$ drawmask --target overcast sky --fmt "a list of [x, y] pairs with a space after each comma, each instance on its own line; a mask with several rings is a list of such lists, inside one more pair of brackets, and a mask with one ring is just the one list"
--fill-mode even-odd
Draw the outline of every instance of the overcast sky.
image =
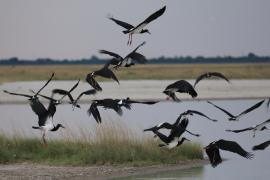
[[[264, 0], [147, 0], [0, 0], [0, 59], [14, 57], [30, 59], [41, 58], [71, 59], [88, 58], [94, 55], [101, 57], [107, 57], [98, 53], [98, 49], [103, 49], [113, 51], [121, 55], [125, 55], [141, 42], [146, 41], [146, 45], [142, 47], [139, 51], [149, 58], [163, 56], [196, 56], [200, 55], [207, 56], [227, 55], [240, 56], [253, 52], [258, 55], [270, 55], [270, 0]], [[128, 36], [121, 32], [123, 29], [108, 19], [108, 15], [112, 15], [116, 18], [130, 23], [136, 25], [142, 21], [152, 13], [159, 9], [165, 5], [167, 6], [165, 13], [156, 20], [150, 23], [147, 27], [152, 34], [134, 35], [132, 46], [126, 46]]]

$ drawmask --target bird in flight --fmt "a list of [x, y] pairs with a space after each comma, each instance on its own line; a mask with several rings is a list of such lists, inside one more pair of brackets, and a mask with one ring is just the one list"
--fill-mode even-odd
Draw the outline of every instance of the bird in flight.
[[248, 159], [252, 159], [254, 155], [244, 150], [237, 142], [220, 139], [220, 140], [212, 142], [209, 145], [205, 147], [204, 148], [212, 166], [213, 167], [215, 167], [221, 163], [222, 163], [222, 159], [220, 155], [219, 149], [232, 152], [237, 154], [243, 157]]
[[175, 101], [179, 101], [181, 100], [177, 98], [175, 94], [175, 92], [183, 93], [187, 93], [191, 95], [193, 99], [194, 98], [197, 97], [197, 93], [193, 87], [190, 83], [184, 80], [181, 80], [177, 81], [167, 86], [163, 92], [163, 93], [167, 95]]
[[199, 81], [203, 80], [204, 79], [212, 77], [216, 77], [221, 78], [227, 81], [228, 82], [230, 82], [229, 79], [226, 78], [222, 73], [216, 72], [209, 72], [202, 74], [199, 76], [197, 78], [193, 86], [195, 89], [195, 87]]
[[138, 63], [143, 64], [147, 62], [147, 61], [144, 55], [141, 54], [136, 52], [138, 49], [139, 48], [145, 44], [145, 42], [144, 42], [142, 43], [134, 49], [134, 50], [124, 57], [124, 58], [117, 54], [106, 50], [100, 50], [99, 52], [102, 54], [106, 54], [113, 57], [114, 58], [109, 61], [109, 64], [115, 65], [114, 68], [123, 67], [129, 67], [136, 64], [133, 62], [136, 61]]
[[261, 131], [269, 129], [265, 126], [265, 125], [269, 123], [270, 121], [270, 119], [267, 120], [257, 125], [250, 127], [242, 129], [236, 130], [226, 130], [227, 132], [231, 132], [238, 133], [246, 131], [253, 131], [253, 137], [255, 137], [255, 133], [258, 131]]
[[134, 26], [130, 24], [116, 19], [112, 17], [108, 18], [113, 21], [117, 24], [121, 26], [127, 30], [121, 31], [125, 34], [128, 34], [129, 36], [128, 40], [127, 45], [131, 45], [132, 41], [132, 36], [133, 34], [137, 34], [150, 33], [148, 29], [144, 29], [145, 26], [162, 15], [165, 11], [166, 10], [166, 6], [165, 6], [160, 9], [152, 14], [148, 17], [142, 22], [136, 26]]
[[210, 104], [219, 109], [229, 116], [228, 120], [231, 121], [238, 121], [240, 118], [241, 117], [246, 114], [254, 110], [259, 107], [263, 104], [264, 100], [260, 101], [254, 105], [240, 113], [241, 114], [235, 115], [233, 115], [226, 110], [216, 105], [209, 101], [206, 101]]

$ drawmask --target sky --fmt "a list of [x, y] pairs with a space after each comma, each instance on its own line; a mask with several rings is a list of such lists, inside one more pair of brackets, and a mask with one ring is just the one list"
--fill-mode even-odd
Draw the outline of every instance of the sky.
[[[0, 0], [0, 59], [15, 57], [22, 59], [51, 58], [56, 59], [75, 59], [88, 58], [94, 55], [103, 58], [107, 58], [107, 56], [99, 54], [98, 50], [103, 49], [115, 52], [124, 56], [134, 49], [137, 45], [146, 40], [146, 44], [138, 50], [147, 57], [152, 58], [163, 56], [169, 57], [180, 56], [241, 56], [246, 55], [250, 52], [263, 56], [270, 55], [270, 0], [264, 0], [145, 0], [33, 0]], [[145, 34], [133, 35], [133, 42], [131, 46], [127, 46], [128, 36], [122, 33], [123, 28], [117, 25], [107, 18], [111, 16], [117, 19], [136, 25], [165, 5], [167, 6], [165, 13], [146, 27], [152, 34]]]

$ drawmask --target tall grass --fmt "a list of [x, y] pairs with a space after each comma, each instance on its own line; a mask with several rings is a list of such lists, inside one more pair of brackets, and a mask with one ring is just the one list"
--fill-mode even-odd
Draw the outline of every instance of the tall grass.
[[202, 159], [203, 157], [202, 149], [200, 145], [195, 143], [185, 143], [179, 147], [171, 150], [164, 148], [158, 148], [159, 141], [155, 140], [151, 137], [138, 137], [135, 133], [123, 126], [118, 124], [114, 125], [105, 125], [98, 127], [90, 137], [84, 134], [82, 139], [77, 139], [69, 137], [59, 140], [49, 140], [47, 149], [43, 146], [40, 139], [19, 137], [20, 136], [7, 137], [4, 135], [0, 135], [0, 163], [30, 162], [37, 163], [57, 165], [94, 165], [92, 164], [101, 165], [108, 164], [112, 165], [115, 164], [144, 165], [167, 163], [176, 163], [180, 161], [191, 159]]

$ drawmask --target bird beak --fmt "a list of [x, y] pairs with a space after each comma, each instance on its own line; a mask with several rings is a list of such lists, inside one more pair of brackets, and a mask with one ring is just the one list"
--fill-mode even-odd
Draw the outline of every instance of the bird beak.
[[148, 34], [152, 34], [148, 31], [147, 32]]
[[185, 138], [187, 141], [191, 141], [189, 139]]

